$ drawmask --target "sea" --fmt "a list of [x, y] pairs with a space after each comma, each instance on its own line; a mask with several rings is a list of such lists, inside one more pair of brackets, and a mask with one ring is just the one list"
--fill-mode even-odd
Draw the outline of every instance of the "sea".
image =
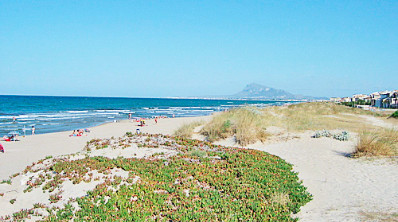
[[281, 105], [292, 102], [288, 101], [265, 101], [243, 100], [224, 100], [202, 99], [179, 99], [157, 98], [121, 98], [99, 97], [71, 97], [49, 96], [16, 96], [0, 95], [0, 135], [1, 137], [15, 131], [22, 135], [30, 135], [32, 126], [34, 126], [36, 134], [40, 134], [63, 131], [69, 131], [77, 129], [88, 128], [107, 123], [127, 119], [131, 112], [132, 117], [143, 118], [152, 118], [157, 116], [176, 117], [186, 117], [211, 115], [212, 113], [243, 106], [250, 106], [263, 107], [273, 105]]

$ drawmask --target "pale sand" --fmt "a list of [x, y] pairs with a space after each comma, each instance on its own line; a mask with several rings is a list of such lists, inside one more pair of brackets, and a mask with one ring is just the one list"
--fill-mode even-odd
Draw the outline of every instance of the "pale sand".
[[[352, 159], [345, 156], [354, 149], [355, 138], [347, 142], [342, 142], [329, 138], [310, 138], [311, 132], [287, 137], [287, 141], [275, 141], [269, 144], [256, 143], [247, 147], [262, 150], [281, 157], [294, 165], [294, 170], [299, 172], [299, 176], [310, 193], [314, 195], [314, 199], [303, 207], [297, 216], [303, 221], [359, 221], [370, 220], [364, 217], [362, 212], [369, 213], [398, 213], [398, 165], [396, 161], [379, 160], [375, 161], [360, 159]], [[149, 126], [141, 128], [137, 124], [126, 121], [118, 123], [112, 123], [93, 128], [91, 133], [84, 137], [68, 137], [69, 132], [56, 133], [43, 135], [39, 135], [23, 138], [19, 142], [11, 143], [4, 143], [6, 150], [6, 154], [0, 154], [0, 178], [4, 179], [14, 173], [20, 172], [28, 165], [49, 155], [57, 155], [74, 153], [82, 150], [86, 142], [93, 138], [108, 138], [112, 136], [118, 137], [123, 135], [127, 131], [135, 132], [135, 128], [140, 128], [142, 132], [154, 133], [171, 134], [178, 128], [184, 124], [199, 120], [208, 120], [212, 117], [196, 117], [189, 118], [161, 119], [157, 125], [152, 120], [148, 122]], [[235, 145], [233, 138], [218, 142], [224, 145]], [[200, 135], [194, 135], [199, 139], [204, 139]], [[276, 133], [279, 129], [273, 129]], [[299, 136], [300, 138], [290, 139]], [[200, 127], [194, 130], [198, 131]]]

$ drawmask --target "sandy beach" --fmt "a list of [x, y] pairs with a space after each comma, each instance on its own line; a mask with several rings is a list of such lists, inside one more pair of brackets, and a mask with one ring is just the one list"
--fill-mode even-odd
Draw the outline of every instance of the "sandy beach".
[[[331, 138], [311, 138], [310, 132], [296, 134], [294, 139], [264, 143], [256, 143], [246, 147], [261, 150], [279, 156], [294, 165], [294, 170], [298, 172], [300, 178], [313, 196], [313, 200], [303, 207], [298, 215], [301, 221], [364, 221], [373, 219], [377, 221], [386, 214], [390, 215], [398, 210], [398, 165], [396, 159], [369, 160], [365, 159], [354, 159], [346, 157], [352, 151], [356, 142], [355, 136], [347, 142], [338, 141]], [[6, 179], [13, 174], [21, 172], [27, 166], [47, 156], [55, 156], [75, 153], [81, 151], [88, 141], [97, 138], [101, 139], [121, 136], [128, 132], [134, 132], [138, 128], [143, 132], [150, 133], [171, 134], [182, 125], [198, 121], [209, 121], [213, 116], [198, 117], [161, 119], [156, 124], [154, 120], [147, 120], [147, 126], [139, 127], [137, 122], [132, 122], [128, 120], [106, 124], [92, 128], [91, 132], [81, 137], [69, 137], [70, 132], [63, 132], [22, 137], [16, 142], [2, 142], [7, 152], [0, 154], [0, 179]], [[1, 208], [0, 217], [12, 213], [19, 207], [11, 205], [0, 197]], [[216, 143], [231, 146], [239, 146], [230, 138]], [[379, 125], [384, 123], [382, 119], [372, 119], [375, 124]], [[397, 127], [395, 123], [386, 123], [387, 127]], [[0, 185], [0, 193], [6, 189], [4, 185]], [[193, 136], [198, 139], [204, 139], [199, 134]], [[34, 203], [31, 199], [25, 202]]]
[[138, 122], [127, 120], [117, 122], [107, 123], [96, 127], [90, 128], [91, 132], [87, 133], [80, 137], [72, 137], [68, 136], [73, 132], [61, 132], [45, 134], [39, 134], [32, 136], [18, 137], [19, 141], [13, 142], [9, 142], [1, 141], [5, 149], [5, 153], [1, 153], [0, 158], [0, 180], [6, 179], [13, 174], [21, 171], [34, 162], [44, 158], [47, 156], [55, 156], [75, 153], [82, 150], [88, 141], [95, 139], [101, 139], [113, 137], [119, 137], [123, 135], [127, 132], [131, 132], [135, 133], [136, 129], [140, 129], [141, 132], [146, 133], [172, 134], [177, 129], [183, 125], [192, 122], [202, 120], [208, 120], [212, 116], [203, 116], [205, 117], [173, 118], [159, 119], [157, 125], [153, 119], [151, 119], [146, 121], [146, 126], [140, 127]]

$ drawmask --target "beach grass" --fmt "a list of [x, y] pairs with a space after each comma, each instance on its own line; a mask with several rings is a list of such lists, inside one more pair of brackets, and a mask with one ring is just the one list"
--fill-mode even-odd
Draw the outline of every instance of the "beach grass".
[[268, 135], [266, 132], [264, 121], [263, 114], [259, 109], [252, 107], [244, 107], [246, 108], [234, 109], [217, 115], [208, 123], [202, 128], [201, 133], [207, 137], [209, 141], [215, 141], [221, 139], [227, 138], [234, 135], [238, 143], [243, 146], [254, 142], [259, 140], [264, 142]]
[[201, 132], [210, 141], [215, 141], [235, 136], [236, 142], [243, 146], [259, 141], [265, 141], [270, 136], [266, 129], [271, 126], [275, 126], [283, 129], [289, 132], [301, 132], [309, 130], [313, 131], [327, 129], [325, 130], [343, 129], [348, 131], [359, 132], [365, 128], [370, 129], [374, 129], [375, 127], [365, 122], [359, 115], [382, 116], [382, 114], [327, 102], [312, 102], [310, 103], [302, 103], [285, 106], [274, 106], [261, 109], [250, 107], [232, 109], [214, 116], [212, 120], [204, 126]]
[[393, 129], [379, 129], [381, 130], [364, 131], [359, 134], [357, 145], [355, 146], [355, 150], [352, 155], [353, 157], [372, 156], [398, 156], [398, 131]]
[[270, 113], [275, 113], [278, 118], [274, 122], [274, 124], [280, 127], [285, 128], [289, 131], [298, 132], [308, 130], [320, 130], [325, 129], [329, 130], [338, 129], [343, 129], [356, 132], [364, 127], [370, 127], [357, 115], [362, 115], [381, 116], [382, 114], [337, 104], [328, 102], [312, 102], [308, 103], [301, 103], [292, 105], [285, 107], [273, 107], [264, 109], [265, 116], [270, 115]]
[[182, 137], [191, 138], [194, 132], [194, 129], [199, 126], [203, 125], [205, 123], [202, 121], [197, 121], [187, 124], [185, 124], [178, 129], [174, 132], [174, 136], [178, 136]]

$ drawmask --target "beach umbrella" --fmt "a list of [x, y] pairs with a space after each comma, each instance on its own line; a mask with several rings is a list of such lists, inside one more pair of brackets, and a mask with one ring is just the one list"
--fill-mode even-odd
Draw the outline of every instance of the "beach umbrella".
[[20, 135], [20, 133], [16, 131], [12, 131], [7, 134], [11, 135]]

